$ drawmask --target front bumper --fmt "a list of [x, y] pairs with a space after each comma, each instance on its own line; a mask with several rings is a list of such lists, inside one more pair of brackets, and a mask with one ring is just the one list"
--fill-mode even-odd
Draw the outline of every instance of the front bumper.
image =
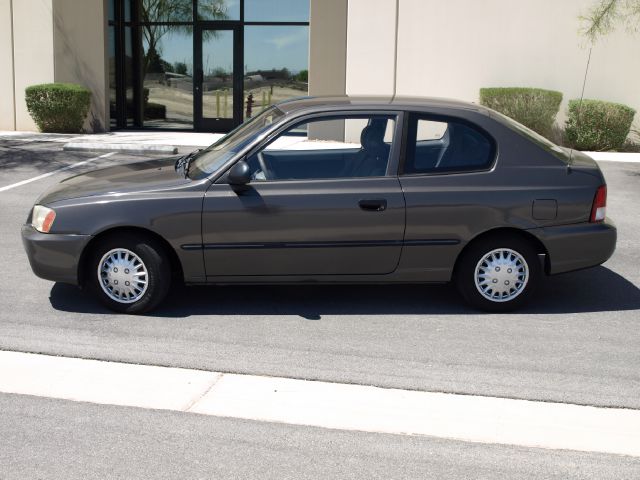
[[23, 244], [33, 271], [38, 277], [48, 280], [79, 285], [78, 268], [81, 255], [85, 247], [93, 236], [87, 235], [81, 235], [41, 233], [36, 230], [30, 225], [26, 224], [21, 229]]
[[616, 246], [617, 236], [617, 230], [612, 220], [608, 218], [602, 223], [586, 223], [539, 228], [531, 231], [545, 246], [548, 252], [548, 274], [555, 274], [569, 272], [599, 265], [607, 261], [613, 254]]

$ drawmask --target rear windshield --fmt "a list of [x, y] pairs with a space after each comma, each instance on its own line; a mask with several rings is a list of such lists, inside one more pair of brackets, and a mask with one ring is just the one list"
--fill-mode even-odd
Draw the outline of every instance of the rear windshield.
[[567, 164], [570, 162], [570, 155], [561, 147], [552, 142], [543, 136], [514, 120], [513, 119], [494, 110], [490, 111], [491, 116], [499, 121], [512, 130], [524, 136], [542, 148], [555, 156]]

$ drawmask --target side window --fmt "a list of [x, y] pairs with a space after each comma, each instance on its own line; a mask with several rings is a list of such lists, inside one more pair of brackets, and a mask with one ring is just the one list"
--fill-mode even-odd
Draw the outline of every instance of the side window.
[[386, 174], [395, 128], [395, 116], [383, 115], [355, 116], [325, 117], [297, 124], [280, 134], [265, 147], [250, 157], [247, 161], [252, 171], [252, 181], [324, 179], [367, 177], [382, 176]]
[[465, 122], [453, 119], [438, 119], [412, 115], [409, 125], [404, 173], [409, 174], [459, 172], [480, 170], [489, 168], [493, 161], [495, 154], [495, 149], [493, 140], [480, 130]]

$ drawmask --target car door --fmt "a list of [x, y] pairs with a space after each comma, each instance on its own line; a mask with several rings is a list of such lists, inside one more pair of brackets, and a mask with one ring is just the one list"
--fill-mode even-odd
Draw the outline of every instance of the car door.
[[300, 119], [283, 128], [276, 137], [249, 154], [245, 159], [252, 170], [252, 179], [249, 184], [240, 188], [228, 184], [225, 175], [209, 188], [204, 198], [202, 222], [205, 269], [208, 277], [240, 276], [331, 275], [357, 275], [388, 274], [395, 270], [399, 261], [405, 226], [405, 208], [404, 197], [396, 174], [400, 129], [399, 112], [377, 112], [369, 113], [317, 114]]

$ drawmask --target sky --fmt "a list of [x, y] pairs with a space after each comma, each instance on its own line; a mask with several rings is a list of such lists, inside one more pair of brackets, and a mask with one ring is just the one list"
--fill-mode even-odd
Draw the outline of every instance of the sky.
[[[294, 73], [308, 68], [308, 26], [245, 26], [245, 71], [280, 69], [285, 67]], [[309, 0], [245, 0], [245, 21], [307, 21], [309, 14]], [[192, 52], [192, 35], [184, 29], [167, 32], [162, 38], [162, 58], [170, 63], [183, 62], [188, 65], [190, 73], [193, 65]], [[233, 62], [232, 47], [232, 32], [224, 31], [216, 38], [210, 39], [203, 47], [203, 62], [211, 70], [220, 67], [230, 72]], [[239, 11], [239, 0], [226, 0], [229, 17], [234, 18], [234, 11]]]

